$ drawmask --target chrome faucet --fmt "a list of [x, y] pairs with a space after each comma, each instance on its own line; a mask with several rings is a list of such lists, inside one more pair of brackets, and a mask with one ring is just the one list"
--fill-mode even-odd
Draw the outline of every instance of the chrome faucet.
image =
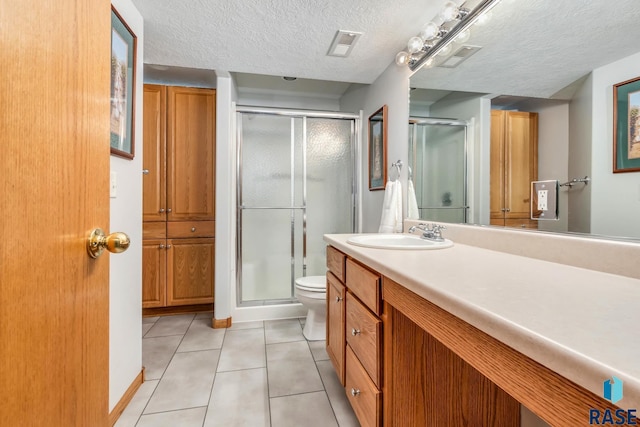
[[445, 240], [442, 235], [442, 230], [446, 229], [446, 227], [441, 225], [435, 224], [427, 224], [421, 223], [417, 225], [409, 228], [409, 233], [413, 233], [416, 229], [423, 230], [422, 238], [435, 241], [441, 242]]

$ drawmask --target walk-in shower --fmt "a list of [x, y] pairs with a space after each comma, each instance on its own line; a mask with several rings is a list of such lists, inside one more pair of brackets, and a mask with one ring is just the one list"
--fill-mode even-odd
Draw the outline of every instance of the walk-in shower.
[[454, 223], [466, 223], [468, 216], [467, 189], [467, 122], [458, 120], [411, 117], [409, 121], [409, 160], [410, 174], [409, 178], [413, 180], [420, 219]]
[[266, 109], [250, 107], [237, 107], [237, 302], [239, 306], [249, 306], [295, 302], [294, 285], [296, 277], [326, 274], [325, 254], [326, 246], [322, 239], [324, 233], [349, 233], [355, 230], [355, 168], [356, 132], [359, 116], [348, 114]]

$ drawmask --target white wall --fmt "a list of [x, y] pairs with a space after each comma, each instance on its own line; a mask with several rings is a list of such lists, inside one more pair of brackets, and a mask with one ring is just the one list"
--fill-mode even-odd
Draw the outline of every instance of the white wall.
[[490, 202], [490, 134], [491, 108], [490, 96], [476, 95], [465, 93], [453, 93], [430, 106], [430, 117], [448, 118], [469, 121], [468, 134], [468, 172], [469, 176], [468, 199], [469, 210], [468, 223], [489, 224]]
[[[368, 154], [367, 150], [368, 132], [368, 117], [384, 105], [388, 105], [388, 126], [387, 159], [388, 166], [399, 159], [406, 165], [408, 160], [409, 77], [411, 71], [406, 67], [399, 67], [392, 62], [371, 86], [350, 88], [340, 100], [340, 111], [363, 111], [363, 116], [361, 133], [362, 137], [362, 144], [359, 163], [360, 185], [359, 191], [360, 201], [361, 228], [362, 232], [377, 232], [380, 224], [382, 205], [384, 197], [384, 191], [368, 191]], [[401, 181], [405, 191], [407, 182], [406, 166], [402, 171]], [[406, 196], [403, 201], [403, 212], [406, 212]]]
[[[538, 113], [538, 180], [558, 180], [562, 183], [568, 181], [569, 141], [569, 104], [553, 105], [532, 110]], [[570, 190], [566, 187], [561, 187], [558, 196], [559, 220], [538, 221], [538, 230], [564, 232], [568, 231], [569, 191], [573, 191], [578, 188]]]
[[591, 195], [591, 233], [603, 235], [624, 236], [640, 238], [640, 173], [613, 173], [613, 85], [640, 76], [640, 53], [636, 54], [594, 70], [592, 76], [592, 145]]
[[327, 111], [340, 111], [340, 105], [338, 97], [332, 95], [328, 96], [324, 96], [321, 94], [312, 94], [308, 95], [292, 93], [284, 91], [268, 91], [256, 89], [252, 89], [238, 88], [237, 105], [296, 109], [303, 109]]
[[109, 410], [114, 408], [141, 370], [142, 364], [141, 346], [142, 342], [141, 330], [142, 238], [142, 151], [143, 60], [143, 18], [130, 0], [112, 0], [113, 5], [137, 37], [136, 85], [135, 90], [135, 156], [133, 161], [111, 156], [110, 170], [117, 173], [117, 197], [110, 199], [110, 232], [117, 231], [127, 232], [131, 240], [131, 245], [126, 252], [116, 255], [108, 255], [110, 259], [110, 305]]
[[[591, 176], [591, 165], [592, 151], [591, 147], [592, 133], [592, 128], [590, 124], [592, 119], [592, 99], [593, 77], [590, 75], [575, 94], [569, 106], [569, 153], [568, 176], [575, 177]], [[569, 210], [568, 221], [568, 231], [573, 232], [590, 233], [591, 227], [591, 219], [590, 210], [592, 185], [583, 186], [577, 185], [569, 192], [568, 199]]]
[[233, 104], [238, 98], [235, 82], [229, 73], [223, 72], [217, 72], [216, 147], [216, 212], [215, 249], [216, 255], [214, 313], [215, 319], [221, 320], [231, 317], [232, 308], [235, 305], [231, 295], [231, 287], [235, 285], [235, 171], [234, 116]]

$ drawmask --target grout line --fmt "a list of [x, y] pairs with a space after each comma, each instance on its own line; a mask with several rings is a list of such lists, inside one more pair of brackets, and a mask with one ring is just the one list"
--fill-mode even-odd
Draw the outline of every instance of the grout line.
[[218, 367], [221, 359], [225, 341], [227, 337], [227, 328], [224, 328], [224, 334], [223, 339], [220, 347], [220, 351], [216, 365], [214, 369], [214, 380], [213, 380], [208, 401], [205, 412], [205, 417], [203, 418], [203, 422], [202, 427], [204, 427], [205, 422], [206, 422], [209, 409], [212, 403], [213, 395], [213, 390], [215, 386], [216, 382], [218, 378]]
[[333, 406], [331, 398], [329, 396], [325, 382], [321, 373], [318, 366], [318, 361], [316, 361], [311, 348], [310, 341], [306, 340], [310, 351], [314, 360], [314, 363], [322, 384], [323, 386], [323, 390], [329, 403], [332, 412], [336, 423], [339, 427], [339, 422], [337, 418], [336, 412]]
[[268, 362], [267, 347], [266, 340], [267, 342], [266, 335], [266, 324], [263, 320], [264, 329], [263, 327], [264, 339], [264, 343], [265, 367], [267, 394], [267, 399], [269, 414], [269, 426], [271, 427], [273, 424], [272, 418], [271, 399], [270, 390]]
[[141, 415], [143, 416], [154, 415], [163, 414], [188, 410], [202, 408], [206, 408], [206, 406], [196, 406], [192, 407], [188, 407], [175, 409], [169, 410], [161, 411], [145, 414]]

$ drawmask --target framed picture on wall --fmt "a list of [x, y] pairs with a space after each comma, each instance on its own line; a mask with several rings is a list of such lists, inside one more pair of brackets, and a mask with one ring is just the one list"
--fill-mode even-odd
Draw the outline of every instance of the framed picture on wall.
[[613, 114], [614, 121], [613, 162], [613, 173], [628, 172], [640, 172], [640, 77], [637, 78], [614, 85], [613, 90], [614, 103]]
[[136, 48], [137, 38], [130, 28], [114, 8], [112, 6], [111, 17], [112, 28], [111, 39], [111, 79], [110, 102], [110, 140], [111, 154], [130, 159], [134, 159], [134, 124], [135, 76]]
[[382, 107], [369, 117], [368, 164], [369, 162], [369, 190], [384, 190], [387, 176], [387, 104]]

